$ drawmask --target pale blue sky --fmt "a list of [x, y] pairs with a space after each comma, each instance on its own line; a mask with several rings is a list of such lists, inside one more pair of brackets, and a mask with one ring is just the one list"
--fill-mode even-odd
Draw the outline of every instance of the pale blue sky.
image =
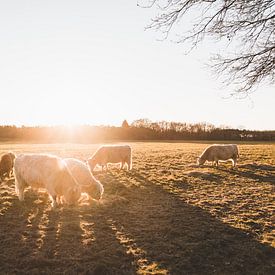
[[224, 125], [235, 127], [243, 126], [248, 129], [275, 129], [274, 87], [262, 87], [248, 99], [242, 100], [232, 99], [223, 99], [225, 92], [220, 90], [221, 84], [204, 65], [208, 61], [209, 53], [215, 50], [215, 45], [206, 43], [198, 50], [186, 56], [182, 47], [168, 41], [158, 42], [156, 33], [144, 30], [153, 15], [153, 10], [138, 8], [135, 1], [83, 1], [35, 0], [31, 1], [18, 0], [0, 1], [0, 64], [0, 124], [31, 125], [48, 125], [65, 124], [120, 125], [125, 118], [130, 124], [134, 119], [147, 118], [154, 120], [161, 120], [191, 122], [209, 122], [217, 126]]

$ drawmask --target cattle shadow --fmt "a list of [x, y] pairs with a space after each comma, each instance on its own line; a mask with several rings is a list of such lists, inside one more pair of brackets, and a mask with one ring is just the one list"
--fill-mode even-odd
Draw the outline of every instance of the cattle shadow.
[[211, 172], [207, 172], [194, 171], [190, 171], [183, 174], [189, 177], [199, 178], [199, 179], [208, 181], [210, 182], [221, 183], [223, 178], [221, 175]]
[[243, 168], [252, 170], [269, 171], [274, 171], [275, 173], [275, 166], [264, 164], [249, 163], [247, 164], [238, 165], [239, 168]]
[[[188, 189], [189, 187], [188, 178], [184, 175], [179, 178], [175, 178], [167, 180], [168, 181], [160, 180], [156, 180], [153, 184], [151, 181], [151, 184], [157, 185], [167, 190], [173, 190], [178, 189], [176, 190], [184, 191]], [[147, 175], [144, 175], [135, 170], [133, 170], [130, 172], [132, 177], [136, 178], [139, 183], [139, 186], [144, 186], [144, 182], [145, 182], [148, 180], [146, 176]]]
[[[164, 189], [135, 172], [135, 174], [141, 182], [141, 186], [138, 190], [125, 187], [129, 194], [124, 191], [129, 200], [127, 207], [119, 209], [121, 214], [118, 216], [114, 210], [112, 218], [118, 231], [123, 231], [127, 238], [134, 241], [137, 247], [145, 251], [147, 262], [154, 263], [158, 263], [158, 266], [167, 270], [172, 274], [270, 274], [275, 273], [273, 262], [275, 255], [275, 249], [267, 245], [260, 243], [246, 232], [232, 227], [218, 220], [205, 210], [193, 205], [188, 204], [176, 194], [169, 193]], [[112, 179], [111, 183], [114, 189], [117, 187], [121, 188], [124, 182], [120, 182], [120, 178], [115, 175], [109, 175], [108, 180]]]
[[40, 196], [38, 200], [37, 194], [31, 193], [26, 194], [25, 201], [20, 202], [15, 194], [12, 194], [13, 197], [12, 204], [0, 217], [0, 224], [1, 228], [0, 233], [1, 245], [0, 254], [0, 260], [1, 272], [8, 274], [9, 273], [19, 273], [21, 270], [21, 265], [22, 259], [27, 258], [32, 256], [33, 249], [37, 247], [37, 242], [39, 235], [37, 229], [44, 212], [46, 205], [47, 198], [44, 196]]
[[47, 233], [44, 242], [45, 243], [37, 255], [35, 259], [39, 264], [43, 266], [46, 273], [92, 274], [130, 274], [134, 274], [131, 257], [128, 256], [119, 243], [116, 238], [108, 223], [108, 219], [104, 208], [100, 209], [91, 207], [82, 209], [78, 207], [73, 208], [67, 208], [61, 209], [58, 213], [54, 213], [54, 216], [49, 217], [50, 223], [46, 231], [52, 231]]
[[203, 180], [206, 180], [210, 182], [215, 182], [220, 183], [225, 179], [226, 174], [223, 175], [215, 173], [215, 171], [219, 172], [220, 171], [230, 174], [259, 181], [268, 183], [275, 184], [275, 166], [264, 164], [258, 164], [253, 163], [247, 164], [239, 165], [235, 168], [224, 165], [219, 165], [218, 167], [210, 165], [203, 165], [199, 166], [189, 165], [188, 167], [203, 169], [211, 169], [211, 172], [207, 171], [207, 173], [205, 172], [195, 171], [185, 172], [185, 175], [193, 177], [197, 177]]
[[[243, 165], [239, 165], [237, 169], [227, 169], [219, 166], [219, 170], [234, 175], [259, 181], [260, 182], [264, 182], [268, 183], [275, 184], [275, 173], [272, 172], [275, 171], [275, 166], [267, 165], [261, 164], [263, 165], [253, 164], [245, 164]], [[264, 173], [266, 174], [259, 174], [260, 172]]]
[[[1, 226], [1, 242], [0, 257], [1, 273], [45, 273], [94, 274], [134, 274], [138, 273], [151, 274], [274, 274], [274, 267], [272, 261], [275, 255], [273, 248], [258, 242], [246, 233], [223, 223], [212, 216], [205, 210], [187, 203], [174, 193], [168, 192], [164, 189], [162, 184], [157, 185], [137, 171], [127, 172], [119, 172], [115, 171], [100, 175], [100, 179], [104, 186], [105, 190], [102, 203], [70, 208], [64, 206], [57, 211], [50, 210], [47, 195], [26, 194], [26, 203], [16, 202], [0, 220]], [[127, 178], [135, 179], [139, 184], [129, 184]], [[25, 241], [20, 240], [24, 231], [28, 232]], [[125, 200], [114, 200], [118, 197], [125, 198]], [[183, 182], [183, 187], [188, 184]]]
[[1, 273], [12, 274], [23, 273], [42, 274], [63, 273], [76, 274], [135, 274], [135, 270], [132, 264], [132, 256], [128, 255], [117, 239], [112, 229], [108, 220], [108, 212], [109, 206], [96, 207], [95, 205], [82, 207], [71, 207], [65, 206], [55, 210], [51, 209], [50, 202], [47, 193], [38, 193], [28, 190], [25, 195], [25, 202], [20, 202], [17, 197], [13, 204], [0, 219], [0, 224], [1, 228], [0, 235], [1, 240], [0, 253], [0, 259]]

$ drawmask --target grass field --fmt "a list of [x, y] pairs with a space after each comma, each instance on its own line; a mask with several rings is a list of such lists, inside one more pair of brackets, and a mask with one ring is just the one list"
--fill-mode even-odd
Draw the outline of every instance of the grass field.
[[[231, 162], [221, 164], [218, 169], [209, 165], [197, 167], [196, 158], [208, 144], [200, 143], [145, 143], [130, 143], [133, 149], [133, 171], [121, 171], [114, 166], [107, 172], [96, 172], [95, 176], [104, 184], [105, 192], [100, 202], [83, 203], [77, 207], [62, 207], [56, 211], [51, 210], [47, 194], [43, 192], [36, 193], [26, 189], [25, 202], [19, 202], [14, 190], [14, 178], [7, 179], [0, 184], [0, 273], [12, 273], [119, 274], [275, 274], [275, 144], [239, 144], [240, 157], [237, 169], [231, 169]], [[12, 149], [15, 153], [28, 152], [43, 152], [52, 153], [64, 157], [73, 157], [85, 160], [94, 152], [99, 145], [59, 144], [5, 144], [0, 145], [0, 154]]]

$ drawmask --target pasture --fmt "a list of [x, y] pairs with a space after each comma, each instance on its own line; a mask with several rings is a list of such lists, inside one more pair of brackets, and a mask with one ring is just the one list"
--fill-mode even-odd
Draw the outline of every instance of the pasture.
[[[222, 163], [218, 168], [206, 165], [200, 167], [196, 166], [196, 159], [207, 145], [203, 143], [160, 143], [141, 142], [129, 144], [133, 147], [133, 169], [129, 171], [121, 171], [114, 166], [107, 172], [94, 172], [95, 176], [104, 186], [105, 192], [101, 201], [82, 202], [78, 207], [61, 207], [56, 211], [51, 210], [47, 193], [26, 190], [24, 202], [19, 202], [14, 189], [14, 178], [4, 180], [0, 186], [0, 273], [14, 273], [97, 274], [275, 274], [275, 215], [275, 144], [239, 144], [240, 158], [236, 169], [231, 169], [231, 162]], [[14, 144], [2, 143], [0, 147], [0, 154], [10, 150], [17, 154], [23, 152], [52, 153], [62, 157], [74, 157], [85, 161], [98, 148], [98, 144], [87, 145], [79, 144]]]

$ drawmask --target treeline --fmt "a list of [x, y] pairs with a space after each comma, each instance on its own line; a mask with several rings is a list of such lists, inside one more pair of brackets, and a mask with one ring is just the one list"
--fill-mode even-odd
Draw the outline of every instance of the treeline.
[[87, 125], [72, 127], [63, 126], [43, 127], [32, 127], [0, 126], [0, 141], [7, 141], [43, 142], [47, 143], [56, 142], [76, 142], [83, 143], [128, 140], [204, 140], [220, 140], [251, 141], [275, 141], [275, 130], [269, 131], [258, 131], [235, 129], [231, 129], [227, 127], [217, 127], [208, 123], [198, 123], [194, 124], [177, 122], [169, 122], [165, 121], [153, 122], [147, 119], [139, 119], [129, 125], [125, 119], [120, 127], [108, 126], [91, 126]]

